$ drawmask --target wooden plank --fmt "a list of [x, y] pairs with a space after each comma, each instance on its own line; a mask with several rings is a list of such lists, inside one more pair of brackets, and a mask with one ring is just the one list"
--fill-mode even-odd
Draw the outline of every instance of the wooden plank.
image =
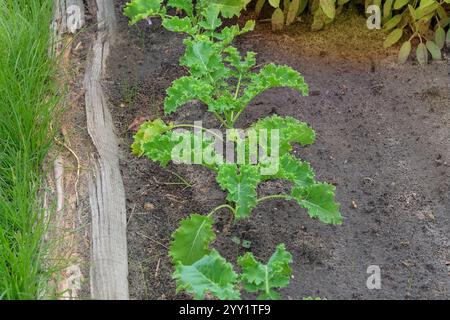
[[92, 246], [90, 275], [91, 279], [91, 296], [95, 299], [128, 299], [128, 267], [126, 233], [126, 209], [124, 188], [119, 166], [117, 141], [115, 136], [113, 123], [101, 82], [105, 71], [105, 62], [108, 55], [110, 44], [114, 36], [115, 24], [114, 6], [112, 0], [97, 0], [97, 11], [98, 31], [91, 50], [89, 54], [84, 83], [87, 121], [87, 128], [98, 153], [92, 160], [92, 174], [89, 185], [90, 201], [92, 216]]

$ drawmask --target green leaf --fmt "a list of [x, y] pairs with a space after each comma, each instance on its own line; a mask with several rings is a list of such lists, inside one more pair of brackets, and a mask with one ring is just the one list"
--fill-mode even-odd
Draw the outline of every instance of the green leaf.
[[444, 47], [445, 43], [445, 38], [446, 36], [445, 31], [442, 27], [438, 27], [436, 30], [435, 34], [434, 41], [439, 49], [441, 49]]
[[230, 26], [224, 27], [220, 33], [216, 33], [215, 32], [214, 37], [222, 42], [223, 47], [225, 47], [231, 43], [236, 37], [237, 36], [243, 33], [237, 24], [232, 26]]
[[387, 37], [383, 44], [384, 48], [386, 48], [390, 47], [396, 43], [400, 40], [403, 34], [403, 30], [399, 28], [397, 28], [391, 32]]
[[171, 126], [167, 125], [160, 119], [156, 119], [156, 120], [143, 123], [138, 131], [134, 137], [134, 142], [132, 145], [132, 150], [133, 154], [139, 157], [143, 155], [144, 153], [143, 147], [145, 143], [149, 142], [158, 137], [162, 134], [171, 129]]
[[191, 19], [189, 17], [179, 18], [178, 16], [175, 16], [171, 17], [167, 17], [163, 19], [162, 23], [163, 27], [172, 32], [182, 32], [190, 34], [195, 34], [197, 30], [197, 29], [193, 27]]
[[433, 41], [429, 40], [426, 42], [426, 46], [428, 50], [431, 54], [433, 60], [441, 60], [442, 58], [441, 51], [439, 47]]
[[403, 7], [407, 4], [408, 4], [409, 0], [395, 0], [394, 7], [395, 10], [397, 10]]
[[415, 19], [411, 22], [413, 22], [418, 19], [416, 17], [416, 12], [413, 6], [409, 4], [408, 5], [408, 10], [410, 14], [411, 18]]
[[245, 9], [247, 5], [251, 0], [212, 0], [208, 2], [210, 6], [217, 6], [221, 14], [224, 18], [232, 18], [235, 16], [239, 16], [241, 12], [241, 11]]
[[287, 180], [293, 182], [295, 186], [302, 187], [307, 187], [315, 184], [314, 178], [315, 174], [309, 164], [310, 163], [300, 161], [300, 160], [289, 154], [285, 154], [281, 156], [280, 161], [279, 170], [277, 174], [270, 176], [263, 176], [264, 179], [282, 179]]
[[319, 183], [305, 188], [301, 187], [294, 187], [292, 190], [291, 195], [300, 205], [308, 210], [308, 214], [313, 218], [317, 218], [321, 221], [328, 224], [342, 224], [342, 217], [339, 211], [339, 204], [334, 201], [334, 193], [335, 187], [332, 185], [324, 183]]
[[240, 107], [236, 100], [234, 100], [234, 97], [230, 92], [226, 91], [223, 94], [215, 99], [211, 100], [208, 105], [208, 111], [213, 112], [224, 113], [228, 111], [236, 110]]
[[416, 20], [418, 20], [426, 16], [435, 12], [439, 6], [439, 4], [434, 0], [430, 0], [432, 1], [427, 2], [422, 5], [422, 2], [421, 5], [415, 11], [415, 16]]
[[250, 81], [243, 94], [239, 99], [242, 106], [246, 106], [258, 95], [271, 88], [280, 87], [286, 87], [294, 89], [301, 93], [303, 96], [307, 96], [309, 91], [302, 75], [298, 72], [287, 66], [278, 66], [273, 64], [269, 64], [264, 67], [258, 73], [251, 76]]
[[270, 5], [275, 8], [279, 8], [280, 2], [280, 0], [269, 0]]
[[203, 36], [199, 36], [193, 39], [185, 39], [184, 43], [186, 47], [185, 53], [180, 60], [180, 65], [188, 67], [191, 75], [197, 78], [202, 78], [207, 81], [212, 85], [217, 86], [217, 81], [226, 77], [227, 77], [229, 70], [225, 66], [222, 60], [221, 44], [214, 42], [207, 37]]
[[258, 166], [248, 165], [242, 165], [238, 167], [236, 164], [224, 164], [220, 166], [216, 179], [222, 189], [228, 191], [227, 200], [236, 203], [236, 219], [240, 219], [247, 218], [257, 203], [257, 194], [256, 189], [261, 180]]
[[184, 10], [189, 17], [192, 17], [193, 15], [193, 4], [191, 0], [169, 0], [167, 4], [168, 7], [176, 8]]
[[450, 28], [447, 32], [446, 39], [445, 41], [447, 46], [450, 46]]
[[314, 13], [313, 20], [313, 24], [312, 22], [311, 29], [313, 31], [318, 31], [322, 29], [325, 25], [325, 18], [326, 18], [322, 10], [323, 9], [318, 8]]
[[204, 10], [205, 21], [201, 21], [199, 24], [201, 27], [207, 30], [215, 30], [221, 26], [222, 25], [222, 21], [219, 17], [220, 12], [220, 8], [216, 6], [209, 6]]
[[222, 42], [221, 45], [225, 48], [233, 41], [236, 36], [249, 32], [253, 30], [255, 26], [255, 21], [253, 20], [248, 20], [242, 29], [240, 29], [238, 25], [228, 26], [223, 28], [220, 33], [216, 33], [215, 32], [214, 37]]
[[238, 72], [237, 76], [240, 74], [244, 74], [249, 72], [251, 68], [256, 65], [256, 53], [249, 51], [244, 59], [242, 59], [239, 52], [237, 48], [230, 46], [223, 51], [227, 55], [224, 60], [234, 67]]
[[255, 7], [255, 14], [256, 18], [258, 18], [266, 1], [267, 0], [258, 0]]
[[418, 62], [422, 65], [426, 65], [428, 62], [428, 53], [426, 45], [422, 43], [420, 43], [417, 48], [416, 50], [416, 54]]
[[441, 20], [439, 24], [440, 27], [445, 27], [445, 22], [442, 21], [448, 19], [448, 16], [446, 10], [441, 6], [439, 6], [436, 11], [438, 15], [438, 16]]
[[300, 7], [300, 4], [301, 0], [292, 0], [289, 5], [289, 6], [286, 19], [286, 25], [289, 25], [293, 23], [297, 17]]
[[392, 7], [394, 0], [386, 0], [383, 7], [383, 17], [389, 17], [392, 13]]
[[171, 87], [167, 89], [167, 96], [164, 102], [164, 108], [165, 114], [170, 114], [176, 111], [180, 107], [190, 101], [197, 99], [207, 104], [211, 102], [210, 96], [213, 90], [213, 86], [202, 80], [191, 77], [186, 76], [177, 79], [173, 82]]
[[270, 137], [270, 130], [279, 130], [279, 153], [282, 155], [292, 150], [291, 143], [298, 143], [303, 146], [312, 144], [315, 140], [315, 131], [309, 127], [307, 123], [302, 122], [292, 117], [281, 117], [277, 115], [273, 115], [273, 116], [261, 119], [252, 125], [251, 127], [257, 131], [264, 129], [268, 130], [268, 137]]
[[335, 0], [320, 0], [320, 6], [323, 11], [323, 12], [328, 18], [333, 19], [335, 18], [335, 12], [336, 14], [335, 5]]
[[210, 253], [209, 245], [216, 237], [212, 229], [212, 226], [214, 222], [212, 217], [196, 214], [191, 214], [189, 217], [181, 221], [179, 228], [172, 234], [173, 240], [170, 247], [169, 254], [172, 258], [174, 264], [181, 263], [184, 265], [190, 265], [199, 260], [204, 256]]
[[271, 20], [272, 28], [273, 31], [279, 31], [283, 29], [284, 28], [285, 20], [284, 14], [282, 10], [279, 8], [278, 8], [273, 12]]
[[160, 14], [161, 10], [161, 6], [162, 0], [134, 0], [126, 4], [124, 11], [124, 15], [130, 19], [130, 24], [134, 24], [141, 20], [145, 19], [148, 17]]
[[147, 157], [151, 160], [155, 162], [159, 162], [160, 166], [166, 167], [168, 163], [172, 160], [172, 151], [174, 147], [178, 144], [177, 140], [173, 138], [173, 131], [169, 131], [161, 135], [157, 136], [150, 140], [143, 143], [142, 145], [143, 155]]
[[241, 34], [249, 32], [254, 30], [254, 29], [256, 25], [256, 24], [255, 20], [247, 20], [245, 24], [241, 31]]
[[177, 292], [184, 290], [193, 295], [195, 299], [205, 299], [208, 294], [222, 300], [230, 299], [235, 300], [240, 299], [240, 294], [236, 287], [237, 274], [234, 271], [232, 265], [225, 260], [217, 251], [213, 250], [210, 254], [205, 256], [191, 265], [187, 266], [180, 263], [176, 266], [176, 270], [173, 276], [177, 283]]
[[404, 42], [399, 51], [398, 57], [398, 61], [400, 64], [404, 64], [407, 60], [410, 54], [411, 50], [411, 42], [409, 41], [405, 41], [407, 42]]
[[383, 26], [383, 28], [387, 31], [388, 31], [394, 28], [400, 23], [402, 19], [402, 15], [401, 14], [397, 14], [386, 22]]
[[257, 299], [271, 299], [273, 300], [280, 299], [280, 294], [273, 289], [278, 288], [286, 287], [289, 283], [292, 274], [292, 270], [290, 266], [292, 262], [292, 255], [285, 250], [285, 244], [281, 244], [277, 246], [275, 253], [271, 257], [266, 265], [256, 260], [252, 253], [249, 252], [238, 258], [238, 265], [242, 268], [241, 279], [245, 289], [250, 292], [263, 292]]

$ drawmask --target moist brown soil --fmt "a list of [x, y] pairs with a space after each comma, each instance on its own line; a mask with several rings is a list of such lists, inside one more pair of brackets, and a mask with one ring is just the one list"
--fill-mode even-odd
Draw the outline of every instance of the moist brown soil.
[[[301, 72], [310, 86], [311, 95], [303, 98], [290, 89], [273, 89], [256, 98], [239, 121], [237, 127], [246, 128], [251, 122], [275, 113], [284, 116], [292, 116], [309, 123], [316, 130], [317, 142], [306, 148], [296, 148], [295, 154], [311, 163], [319, 179], [336, 184], [336, 193], [344, 219], [343, 226], [328, 226], [311, 219], [295, 203], [274, 200], [258, 205], [250, 219], [228, 227], [230, 216], [225, 212], [218, 215], [216, 248], [231, 262], [247, 250], [231, 241], [233, 236], [251, 241], [251, 250], [260, 259], [267, 259], [278, 243], [284, 243], [294, 257], [292, 282], [282, 293], [286, 299], [300, 299], [306, 296], [316, 296], [332, 299], [450, 299], [450, 147], [450, 107], [448, 65], [446, 61], [433, 62], [424, 69], [411, 61], [402, 66], [394, 64], [395, 52], [382, 50], [382, 33], [365, 30], [363, 18], [347, 18], [322, 32], [310, 33], [305, 27], [297, 25], [280, 34], [271, 33], [269, 24], [258, 23], [255, 31], [238, 39], [236, 45], [243, 50], [258, 52], [258, 63], [272, 62], [289, 65]], [[167, 252], [172, 233], [183, 219], [193, 212], [205, 214], [216, 206], [225, 202], [225, 195], [216, 183], [212, 172], [198, 166], [170, 165], [164, 169], [146, 159], [137, 159], [129, 152], [134, 130], [128, 128], [136, 119], [164, 117], [162, 110], [165, 91], [174, 79], [186, 74], [186, 70], [177, 64], [183, 50], [181, 36], [164, 30], [156, 20], [150, 27], [146, 21], [130, 28], [121, 13], [125, 1], [117, 1], [119, 33], [108, 62], [109, 75], [105, 82], [120, 143], [121, 168], [127, 194], [130, 296], [135, 299], [175, 299], [187, 296], [175, 293], [175, 282], [171, 279], [172, 267]], [[165, 120], [187, 121], [202, 120], [205, 127], [218, 127], [217, 123], [207, 113], [204, 106], [192, 104]], [[371, 265], [380, 265], [383, 286], [379, 291], [366, 288], [367, 269]], [[275, 193], [287, 187], [282, 183], [272, 182], [260, 186], [258, 193], [262, 195]], [[174, 184], [181, 182], [177, 175], [183, 176], [190, 185]]]

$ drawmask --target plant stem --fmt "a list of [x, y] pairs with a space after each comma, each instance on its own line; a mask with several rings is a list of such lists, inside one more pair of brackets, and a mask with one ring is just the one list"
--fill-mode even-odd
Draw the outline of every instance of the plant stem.
[[235, 123], [238, 119], [240, 115], [244, 110], [246, 108], [243, 108], [243, 109], [239, 111], [236, 115], [233, 120], [233, 123]]
[[241, 84], [242, 78], [242, 74], [240, 74], [238, 82], [235, 93], [234, 98], [234, 100], [236, 100], [238, 96]]
[[234, 215], [236, 211], [235, 208], [231, 207], [230, 205], [224, 204], [222, 205], [221, 205], [213, 209], [208, 215], [208, 217], [212, 216], [213, 214], [219, 210], [224, 208], [228, 208]]
[[228, 127], [227, 124], [220, 115], [216, 112], [214, 112], [214, 114], [217, 119], [223, 126]]
[[269, 285], [268, 272], [268, 267], [266, 264], [265, 269], [265, 287], [266, 295], [269, 295], [270, 291]]
[[257, 199], [257, 202], [258, 204], [264, 201], [274, 199], [283, 199], [288, 200], [292, 197], [290, 195], [286, 194], [278, 194], [276, 195], [271, 195], [267, 196]]

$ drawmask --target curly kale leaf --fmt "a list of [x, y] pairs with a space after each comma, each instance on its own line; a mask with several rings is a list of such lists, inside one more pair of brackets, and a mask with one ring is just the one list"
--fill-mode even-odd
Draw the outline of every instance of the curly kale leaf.
[[160, 119], [156, 119], [156, 120], [143, 123], [138, 131], [134, 137], [134, 142], [132, 145], [132, 150], [133, 154], [140, 157], [145, 154], [144, 148], [144, 144], [157, 138], [162, 134], [170, 130], [171, 126], [166, 124]]
[[208, 105], [212, 102], [211, 95], [214, 89], [212, 85], [200, 79], [197, 79], [191, 76], [186, 76], [177, 79], [173, 82], [171, 87], [167, 89], [167, 95], [164, 102], [164, 112], [168, 115], [178, 110], [182, 106], [191, 101], [195, 100], [199, 100]]
[[276, 174], [262, 177], [266, 180], [273, 179], [281, 179], [290, 181], [294, 183], [294, 186], [303, 187], [307, 187], [312, 185], [316, 183], [314, 178], [315, 176], [314, 172], [308, 162], [301, 161], [290, 154], [285, 154], [280, 157], [279, 162], [279, 169]]
[[177, 16], [172, 16], [174, 17], [167, 17], [163, 19], [162, 24], [166, 29], [173, 32], [177, 32], [186, 33], [191, 35], [195, 35], [198, 31], [198, 27], [193, 25], [193, 24], [190, 18], [188, 17], [181, 18]]
[[[208, 0], [209, 4], [207, 5], [217, 7], [221, 15], [225, 18], [232, 18], [235, 16], [239, 16], [241, 12], [241, 11], [245, 9], [247, 5], [251, 0]], [[200, 2], [204, 2], [206, 0], [204, 0]]]
[[170, 246], [169, 255], [172, 257], [174, 264], [181, 263], [184, 265], [190, 265], [199, 260], [204, 256], [210, 253], [209, 245], [216, 237], [212, 229], [213, 221], [212, 217], [196, 214], [192, 214], [186, 219], [182, 220], [180, 226], [172, 235], [173, 239]]
[[190, 17], [192, 17], [194, 12], [194, 9], [193, 4], [191, 0], [170, 0], [167, 2], [167, 6], [173, 8], [180, 9], [186, 12], [186, 14]]
[[298, 143], [303, 146], [313, 144], [315, 140], [315, 131], [309, 127], [309, 125], [292, 117], [281, 117], [277, 115], [273, 115], [273, 116], [261, 119], [252, 125], [251, 127], [258, 132], [263, 129], [268, 130], [268, 137], [270, 137], [270, 130], [278, 130], [279, 142], [279, 151], [280, 155], [290, 152], [292, 149], [292, 143]]
[[180, 60], [180, 65], [188, 67], [191, 75], [200, 79], [204, 79], [212, 84], [221, 79], [226, 78], [229, 74], [229, 69], [224, 64], [222, 58], [221, 49], [219, 45], [208, 38], [203, 36], [199, 36], [194, 39], [185, 39], [184, 43], [186, 46], [186, 52]]
[[134, 24], [140, 21], [149, 17], [159, 15], [165, 11], [161, 8], [162, 0], [134, 0], [126, 4], [124, 11], [124, 15], [130, 19], [130, 24]]
[[335, 194], [334, 196], [335, 186], [325, 183], [317, 183], [307, 187], [294, 187], [291, 192], [291, 196], [299, 203], [299, 205], [307, 209], [308, 213], [312, 218], [316, 218], [325, 223], [338, 225], [342, 224], [342, 217], [339, 211], [339, 205], [335, 200]]
[[180, 263], [177, 264], [175, 272], [173, 276], [177, 283], [177, 292], [184, 290], [193, 295], [195, 299], [205, 299], [208, 294], [222, 300], [235, 300], [240, 299], [240, 295], [239, 291], [236, 287], [237, 275], [234, 271], [232, 265], [228, 262], [216, 251], [212, 250], [209, 254], [204, 256], [199, 260], [192, 264], [187, 266]]
[[292, 255], [286, 251], [284, 243], [277, 246], [275, 253], [271, 257], [266, 265], [256, 260], [252, 253], [246, 253], [245, 255], [238, 258], [238, 264], [242, 270], [240, 277], [246, 290], [250, 292], [262, 292], [257, 299], [264, 300], [270, 299], [272, 300], [276, 300], [280, 299], [280, 294], [273, 289], [277, 288], [281, 288], [288, 285], [292, 274], [292, 270], [290, 266], [292, 262]]
[[236, 218], [239, 219], [247, 218], [257, 203], [257, 194], [256, 189], [261, 180], [258, 166], [246, 165], [238, 166], [235, 164], [224, 164], [219, 167], [219, 171], [217, 177], [217, 181], [223, 190], [228, 191], [227, 200], [236, 203]]
[[259, 73], [252, 75], [250, 82], [245, 89], [243, 94], [240, 98], [241, 104], [244, 106], [248, 105], [256, 96], [271, 88], [280, 87], [288, 87], [296, 90], [304, 96], [308, 95], [309, 91], [308, 87], [300, 73], [287, 66], [278, 66], [274, 64], [268, 64], [259, 71]]

